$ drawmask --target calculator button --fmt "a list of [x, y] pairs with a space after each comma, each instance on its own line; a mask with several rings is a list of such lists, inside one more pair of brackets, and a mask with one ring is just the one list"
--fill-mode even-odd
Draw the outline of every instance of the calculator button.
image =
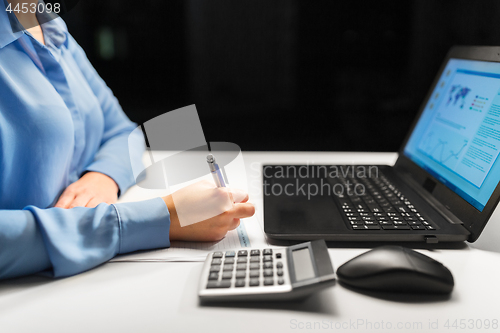
[[249, 276], [252, 278], [258, 278], [260, 275], [260, 271], [256, 270], [252, 270], [254, 271], [250, 271]]
[[271, 261], [272, 261], [272, 256], [270, 255], [264, 255], [263, 260], [264, 262]]
[[232, 271], [234, 267], [234, 265], [230, 264], [228, 265], [224, 265], [223, 267], [223, 271]]
[[260, 264], [258, 263], [251, 263], [250, 266], [250, 270], [256, 270], [260, 269]]
[[274, 282], [273, 278], [265, 278], [264, 280], [264, 284], [265, 286], [274, 285]]
[[[234, 258], [226, 258], [224, 262], [224, 264], [234, 264], [235, 261]], [[219, 259], [214, 259], [217, 260], [221, 260]], [[213, 265], [213, 262], [212, 263]]]
[[223, 254], [222, 252], [214, 252], [212, 257], [215, 258], [222, 258]]
[[273, 267], [272, 262], [265, 262], [264, 264], [264, 268], [267, 269], [272, 269]]
[[273, 270], [271, 269], [265, 269], [263, 275], [265, 276], [263, 277], [273, 276]]
[[283, 268], [283, 263], [282, 262], [278, 262], [276, 266], [278, 267], [276, 268]]
[[231, 281], [229, 280], [223, 280], [221, 281], [209, 281], [207, 285], [207, 289], [216, 288], [230, 288], [231, 284]]
[[211, 280], [218, 280], [218, 273], [214, 272], [212, 274], [211, 272], [208, 279]]
[[225, 253], [225, 257], [227, 258], [231, 257], [235, 257], [235, 252], [233, 251], [228, 251]]
[[239, 264], [241, 263], [245, 263], [246, 265], [247, 261], [247, 258], [245, 257], [241, 257], [237, 259], [237, 263]]
[[246, 276], [246, 271], [237, 271], [236, 274], [236, 278], [238, 279], [247, 277]]
[[245, 279], [237, 279], [235, 283], [235, 287], [245, 287]]
[[218, 265], [212, 265], [210, 268], [210, 272], [218, 272], [220, 271], [220, 267], [222, 266]]
[[282, 285], [283, 283], [284, 285], [284, 279], [283, 278], [279, 278], [278, 280], [278, 284]]
[[256, 262], [260, 262], [260, 257], [250, 257], [250, 263]]
[[246, 250], [242, 250], [238, 251], [238, 256], [247, 256], [248, 254]]
[[277, 272], [278, 277], [279, 276], [283, 276], [284, 272], [283, 273], [283, 269], [278, 269]]
[[247, 265], [245, 264], [237, 264], [236, 266], [236, 270], [246, 270]]
[[222, 279], [232, 279], [232, 272], [223, 272], [222, 277]]
[[253, 279], [250, 279], [249, 284], [249, 286], [259, 286], [260, 282], [259, 283], [259, 279], [255, 279], [257, 278]]
[[272, 255], [272, 249], [264, 249], [263, 252], [264, 255]]
[[282, 258], [282, 254], [280, 253], [276, 253], [276, 257], [277, 259], [281, 259]]
[[222, 260], [218, 258], [214, 258], [216, 259], [213, 259], [211, 264], [214, 265], [220, 265], [222, 262]]
[[260, 250], [251, 250], [250, 255], [253, 256], [260, 256]]

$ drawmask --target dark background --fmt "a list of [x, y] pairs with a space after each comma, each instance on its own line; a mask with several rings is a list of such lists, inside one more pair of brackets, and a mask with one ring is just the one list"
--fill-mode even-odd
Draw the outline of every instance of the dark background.
[[196, 103], [207, 141], [227, 141], [236, 143], [244, 150], [302, 150], [397, 151], [449, 48], [454, 45], [500, 45], [500, 0], [409, 0], [399, 1], [236, 0], [148, 0], [136, 1], [110, 0], [81, 0], [76, 8], [64, 17], [72, 34], [86, 51], [90, 60], [118, 98], [124, 110], [133, 121], [141, 123], [168, 111]]

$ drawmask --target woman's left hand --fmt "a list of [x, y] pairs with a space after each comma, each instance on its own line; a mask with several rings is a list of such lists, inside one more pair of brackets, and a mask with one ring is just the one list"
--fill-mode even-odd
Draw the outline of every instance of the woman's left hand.
[[60, 208], [87, 207], [93, 208], [102, 203], [112, 204], [116, 202], [119, 188], [115, 181], [108, 176], [98, 172], [88, 172], [77, 181], [67, 187], [60, 197], [55, 206]]

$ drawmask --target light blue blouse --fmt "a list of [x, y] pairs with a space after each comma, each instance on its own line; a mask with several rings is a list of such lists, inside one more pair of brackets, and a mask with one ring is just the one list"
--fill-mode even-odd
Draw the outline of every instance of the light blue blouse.
[[[170, 221], [168, 209], [161, 198], [141, 202], [109, 205], [101, 204], [95, 208], [60, 209], [52, 207], [66, 187], [77, 180], [87, 171], [96, 171], [108, 175], [116, 181], [122, 193], [134, 183], [129, 155], [128, 136], [136, 126], [127, 118], [116, 99], [89, 62], [84, 52], [72, 37], [61, 18], [42, 24], [46, 45], [41, 44], [26, 31], [13, 33], [8, 19], [18, 21], [4, 10], [4, 1], [0, 1], [0, 279], [30, 274], [43, 271], [57, 277], [72, 275], [90, 269], [121, 253], [169, 246], [169, 231]], [[143, 142], [138, 139], [132, 150], [143, 149]]]

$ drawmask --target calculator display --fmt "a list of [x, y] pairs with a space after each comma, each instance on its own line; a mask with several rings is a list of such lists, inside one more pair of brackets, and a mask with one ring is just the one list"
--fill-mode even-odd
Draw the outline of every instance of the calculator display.
[[294, 263], [295, 276], [297, 281], [300, 281], [310, 279], [316, 277], [313, 265], [311, 259], [310, 251], [308, 247], [292, 251], [292, 255]]

